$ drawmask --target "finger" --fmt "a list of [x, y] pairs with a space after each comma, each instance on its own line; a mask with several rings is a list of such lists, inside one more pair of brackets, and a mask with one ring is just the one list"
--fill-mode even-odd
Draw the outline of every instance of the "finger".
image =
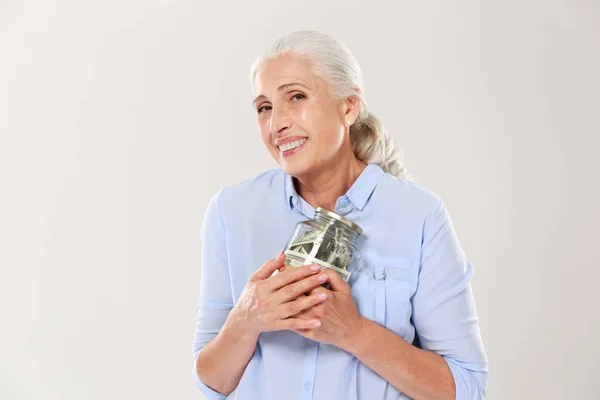
[[290, 270], [294, 268], [286, 264], [284, 264], [281, 268], [277, 269], [280, 271], [278, 272], [282, 272], [286, 270]]
[[286, 285], [277, 290], [275, 296], [275, 300], [279, 305], [290, 301], [310, 292], [315, 288], [319, 287], [329, 279], [328, 275], [324, 273], [314, 273], [311, 269], [312, 275]]
[[297, 267], [286, 269], [270, 279], [269, 280], [268, 287], [271, 291], [275, 291], [279, 289], [284, 286], [288, 285], [312, 275], [316, 274], [320, 271], [320, 267], [317, 265], [305, 265]]
[[[290, 270], [294, 268], [286, 264], [278, 270], [279, 272], [280, 273], [286, 270]], [[300, 296], [305, 296], [309, 294], [305, 293]]]
[[319, 293], [309, 296], [302, 296], [297, 299], [293, 301], [282, 304], [279, 310], [281, 312], [279, 315], [280, 318], [286, 318], [297, 315], [303, 311], [308, 309], [323, 302], [327, 299], [328, 295], [325, 293]]
[[277, 320], [273, 329], [271, 330], [308, 330], [316, 328], [322, 325], [318, 319], [306, 320], [298, 318], [287, 318]]
[[299, 330], [295, 330], [293, 331], [302, 335], [307, 333], [310, 332], [310, 329], [297, 329]]
[[332, 292], [330, 290], [323, 286], [319, 286], [315, 288], [308, 292], [308, 295], [313, 295], [321, 293], [325, 293], [326, 295], [330, 296]]
[[283, 252], [278, 254], [278, 256], [274, 259], [270, 260], [265, 263], [257, 270], [252, 274], [250, 280], [263, 280], [268, 278], [272, 273], [280, 268], [284, 265], [285, 260], [285, 256]]
[[330, 291], [339, 292], [350, 293], [350, 288], [347, 282], [341, 277], [339, 273], [334, 270], [326, 268], [323, 272], [327, 274], [329, 278]]

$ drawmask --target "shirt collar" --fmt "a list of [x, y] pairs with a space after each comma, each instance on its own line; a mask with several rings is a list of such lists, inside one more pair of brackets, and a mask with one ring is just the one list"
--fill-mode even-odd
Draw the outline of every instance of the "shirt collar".
[[[379, 182], [382, 177], [385, 173], [380, 166], [374, 163], [372, 163], [367, 165], [354, 183], [345, 195], [356, 208], [362, 211]], [[292, 176], [285, 174], [285, 197], [288, 207], [291, 209], [299, 204], [300, 198], [295, 189]]]

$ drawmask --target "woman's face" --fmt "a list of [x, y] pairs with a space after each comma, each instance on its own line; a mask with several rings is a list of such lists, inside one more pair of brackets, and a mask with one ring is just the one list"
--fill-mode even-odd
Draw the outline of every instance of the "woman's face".
[[334, 167], [336, 158], [342, 156], [344, 151], [352, 152], [347, 131], [346, 120], [354, 121], [357, 113], [352, 108], [357, 106], [352, 104], [353, 100], [335, 101], [330, 98], [326, 84], [323, 80], [315, 76], [309, 64], [289, 54], [285, 54], [263, 64], [255, 76], [254, 90], [256, 98], [253, 104], [257, 114], [260, 133], [265, 146], [286, 173], [296, 177], [314, 173], [328, 167]]

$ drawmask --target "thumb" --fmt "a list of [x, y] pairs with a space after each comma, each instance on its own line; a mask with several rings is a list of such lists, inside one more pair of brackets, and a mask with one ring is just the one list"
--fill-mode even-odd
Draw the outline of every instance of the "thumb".
[[350, 288], [347, 282], [341, 277], [339, 273], [334, 270], [325, 267], [323, 272], [330, 276], [328, 281], [331, 289], [329, 290], [336, 292], [351, 292]]
[[282, 267], [283, 267], [286, 257], [282, 251], [275, 259], [270, 260], [265, 263], [257, 270], [251, 276], [250, 280], [263, 280], [268, 278], [275, 271]]

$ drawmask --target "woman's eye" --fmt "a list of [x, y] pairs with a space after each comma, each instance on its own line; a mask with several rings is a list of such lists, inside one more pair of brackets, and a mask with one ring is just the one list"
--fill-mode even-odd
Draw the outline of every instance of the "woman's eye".
[[260, 114], [261, 114], [266, 111], [268, 111], [269, 108], [270, 110], [270, 106], [266, 105], [262, 105], [264, 106], [260, 106], [257, 110], [257, 113]]
[[306, 97], [304, 94], [300, 93], [297, 93], [292, 96], [293, 101], [294, 100], [301, 100], [305, 98]]

